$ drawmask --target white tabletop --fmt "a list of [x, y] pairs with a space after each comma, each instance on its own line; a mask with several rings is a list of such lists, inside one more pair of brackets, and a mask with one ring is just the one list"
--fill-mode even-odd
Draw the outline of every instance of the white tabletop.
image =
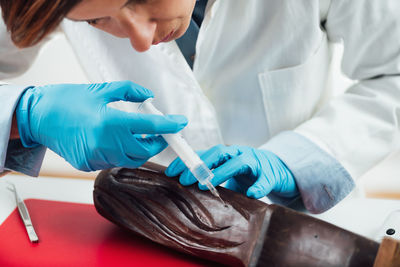
[[21, 198], [26, 199], [30, 198], [61, 201], [79, 203], [93, 204], [92, 194], [94, 182], [93, 180], [75, 179], [62, 178], [42, 177], [34, 178], [22, 175], [10, 174], [0, 178], [0, 225], [16, 207], [15, 199], [13, 193], [7, 189], [7, 181], [10, 181], [14, 183]]
[[[6, 181], [11, 181], [15, 184], [20, 195], [24, 199], [31, 198], [79, 203], [93, 204], [92, 194], [94, 181], [90, 180], [46, 177], [33, 178], [21, 175], [10, 174], [0, 179], [0, 225], [16, 207], [13, 193], [8, 190]], [[318, 218], [329, 222], [343, 228], [372, 239], [376, 239], [377, 232], [381, 227], [389, 213], [400, 208], [400, 200], [373, 199], [352, 195], [348, 197], [333, 208], [323, 214], [313, 215]]]

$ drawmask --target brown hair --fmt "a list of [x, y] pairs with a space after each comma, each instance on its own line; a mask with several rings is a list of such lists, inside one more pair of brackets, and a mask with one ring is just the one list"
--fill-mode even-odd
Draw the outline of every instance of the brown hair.
[[0, 6], [2, 11], [2, 15], [7, 28], [11, 35], [11, 38], [15, 45], [22, 48], [32, 46], [38, 43], [47, 35], [54, 30], [73, 7], [83, 0], [0, 0]]

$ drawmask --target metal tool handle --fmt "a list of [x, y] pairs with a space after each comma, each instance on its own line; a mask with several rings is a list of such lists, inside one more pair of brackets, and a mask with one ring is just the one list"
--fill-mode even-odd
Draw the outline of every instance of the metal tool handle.
[[11, 191], [13, 191], [15, 198], [18, 210], [21, 218], [24, 224], [29, 238], [31, 242], [38, 242], [39, 240], [37, 235], [32, 224], [30, 216], [27, 208], [24, 202], [19, 196], [17, 192], [16, 188], [14, 184], [9, 182], [9, 183], [12, 187]]
[[27, 230], [28, 236], [29, 238], [32, 243], [37, 243], [39, 240], [37, 235], [33, 227], [33, 225], [29, 225], [29, 227], [27, 224], [26, 228], [26, 232]]
[[38, 242], [38, 237], [36, 233], [32, 224], [31, 219], [29, 213], [25, 204], [21, 199], [17, 204], [18, 210], [21, 217], [25, 225], [28, 236], [31, 242]]

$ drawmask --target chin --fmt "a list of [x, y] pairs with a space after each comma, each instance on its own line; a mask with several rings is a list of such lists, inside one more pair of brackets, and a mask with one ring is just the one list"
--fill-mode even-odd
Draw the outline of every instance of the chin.
[[190, 24], [190, 19], [186, 24], [181, 26], [176, 32], [174, 37], [174, 41], [176, 39], [178, 39], [184, 35], [188, 29]]
[[179, 32], [176, 32], [171, 40], [175, 40], [180, 38], [184, 35], [186, 31], [183, 31], [179, 30]]

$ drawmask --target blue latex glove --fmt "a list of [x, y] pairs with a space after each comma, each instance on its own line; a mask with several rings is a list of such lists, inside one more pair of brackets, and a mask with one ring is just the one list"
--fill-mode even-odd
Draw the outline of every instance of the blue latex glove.
[[[279, 158], [273, 153], [269, 151], [256, 149], [250, 147], [240, 146], [226, 146], [218, 145], [206, 151], [198, 152], [201, 158], [210, 169], [213, 169], [214, 177], [210, 182], [216, 186], [228, 181], [226, 187], [232, 190], [243, 193], [252, 198], [261, 198], [267, 195], [271, 192], [283, 197], [293, 197], [298, 195], [298, 191], [295, 180], [291, 172]], [[165, 173], [168, 176], [172, 177], [180, 174], [180, 183], [185, 186], [193, 184], [197, 181], [179, 158], [170, 164]], [[208, 188], [199, 184], [199, 189], [206, 190]]]
[[[180, 131], [187, 123], [185, 116], [163, 116], [124, 112], [107, 106], [109, 102], [121, 101], [141, 102], [153, 95], [151, 91], [128, 81], [117, 82], [98, 84], [70, 84], [39, 86], [27, 89], [21, 97], [16, 109], [17, 122], [22, 144], [26, 147], [32, 147], [40, 144], [46, 146], [62, 157], [78, 170], [89, 171], [109, 168], [118, 166], [135, 168], [143, 164], [151, 157], [162, 151], [167, 145], [163, 138], [153, 134], [172, 133]], [[150, 134], [145, 138], [141, 134]]]

